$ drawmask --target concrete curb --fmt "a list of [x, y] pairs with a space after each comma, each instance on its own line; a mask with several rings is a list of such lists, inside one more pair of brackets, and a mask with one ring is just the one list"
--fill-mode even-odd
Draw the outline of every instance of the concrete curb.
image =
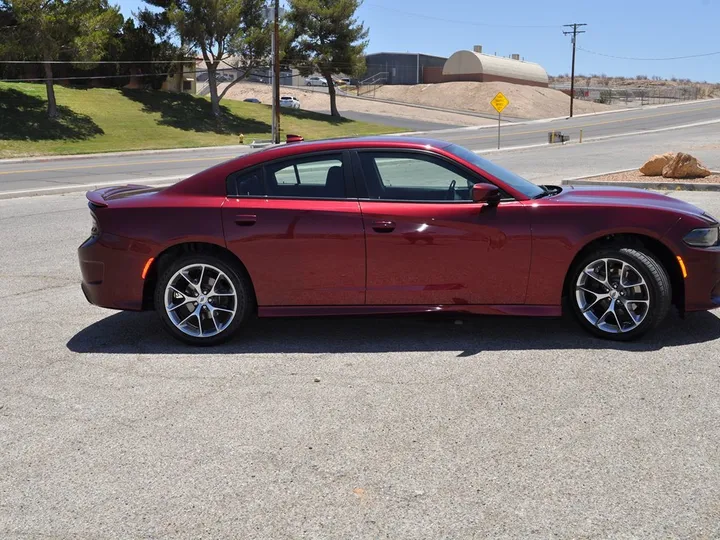
[[241, 150], [243, 153], [252, 151], [249, 145], [231, 145], [166, 149], [130, 151], [110, 152], [86, 154], [50, 155], [21, 158], [16, 158], [0, 159], [0, 165], [19, 163], [72, 160], [96, 159], [129, 156], [138, 156], [164, 154], [189, 152], [201, 150]]
[[[614, 174], [627, 172], [637, 170], [635, 168], [607, 172], [575, 178], [565, 179], [561, 181], [561, 185], [574, 186], [602, 186], [627, 187], [654, 190], [663, 191], [699, 191], [720, 192], [720, 184], [700, 183], [673, 181], [635, 181], [617, 182], [611, 181], [593, 180], [593, 178]], [[719, 174], [714, 171], [713, 174]]]

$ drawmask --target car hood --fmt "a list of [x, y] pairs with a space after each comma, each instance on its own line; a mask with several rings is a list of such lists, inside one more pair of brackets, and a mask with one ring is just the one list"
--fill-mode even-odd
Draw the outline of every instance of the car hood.
[[566, 204], [585, 205], [630, 206], [648, 208], [660, 208], [682, 214], [701, 217], [707, 220], [714, 221], [701, 209], [687, 202], [671, 197], [643, 189], [606, 186], [563, 186], [563, 191], [559, 194], [550, 198], [554, 202]]

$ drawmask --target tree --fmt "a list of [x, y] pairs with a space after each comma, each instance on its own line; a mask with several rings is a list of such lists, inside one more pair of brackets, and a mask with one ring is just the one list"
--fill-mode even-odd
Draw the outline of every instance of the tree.
[[[160, 13], [154, 13], [147, 10], [140, 14], [140, 19], [145, 21], [154, 20], [154, 26], [160, 31], [171, 26], [184, 45], [200, 51], [206, 66], [213, 114], [219, 117], [221, 113], [219, 102], [232, 86], [247, 76], [249, 72], [267, 59], [271, 38], [270, 27], [263, 15], [264, 0], [145, 0], [145, 2], [161, 9]], [[243, 71], [218, 94], [217, 81], [217, 72], [220, 65]]]
[[355, 17], [355, 13], [361, 4], [361, 0], [290, 0], [290, 10], [286, 19], [294, 29], [295, 39], [290, 51], [291, 61], [304, 77], [319, 71], [327, 82], [330, 99], [331, 116], [340, 116], [336, 104], [336, 92], [332, 76], [336, 74], [359, 75], [364, 71], [365, 65], [364, 55], [367, 44], [368, 31]]
[[181, 61], [188, 55], [188, 51], [184, 51], [179, 47], [171, 42], [168, 36], [161, 36], [158, 40], [152, 29], [140, 19], [137, 23], [130, 17], [123, 25], [121, 34], [117, 36], [116, 47], [112, 47], [105, 59], [111, 61], [116, 60], [123, 63], [119, 65], [120, 73], [129, 75], [131, 87], [149, 86], [158, 90], [166, 79], [168, 73], [173, 73], [177, 62], [182, 70], [182, 65]]
[[4, 2], [12, 13], [16, 23], [8, 46], [22, 59], [38, 59], [43, 63], [48, 101], [48, 117], [53, 118], [59, 116], [55, 99], [52, 62], [64, 58], [79, 61], [98, 61], [105, 53], [107, 45], [124, 21], [118, 7], [109, 7], [107, 0], [5, 0]]

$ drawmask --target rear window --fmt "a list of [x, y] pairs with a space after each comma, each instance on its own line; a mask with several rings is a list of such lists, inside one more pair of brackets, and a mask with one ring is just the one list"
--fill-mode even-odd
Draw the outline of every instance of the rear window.
[[346, 182], [342, 153], [327, 154], [288, 159], [236, 173], [227, 178], [227, 194], [231, 197], [257, 197], [315, 199], [342, 199], [346, 197]]

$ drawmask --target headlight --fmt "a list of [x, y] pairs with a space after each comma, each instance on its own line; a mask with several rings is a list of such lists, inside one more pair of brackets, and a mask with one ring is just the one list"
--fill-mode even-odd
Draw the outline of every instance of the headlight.
[[718, 245], [720, 238], [720, 227], [712, 227], [710, 228], [702, 228], [694, 229], [684, 237], [685, 244], [695, 247], [712, 247]]

